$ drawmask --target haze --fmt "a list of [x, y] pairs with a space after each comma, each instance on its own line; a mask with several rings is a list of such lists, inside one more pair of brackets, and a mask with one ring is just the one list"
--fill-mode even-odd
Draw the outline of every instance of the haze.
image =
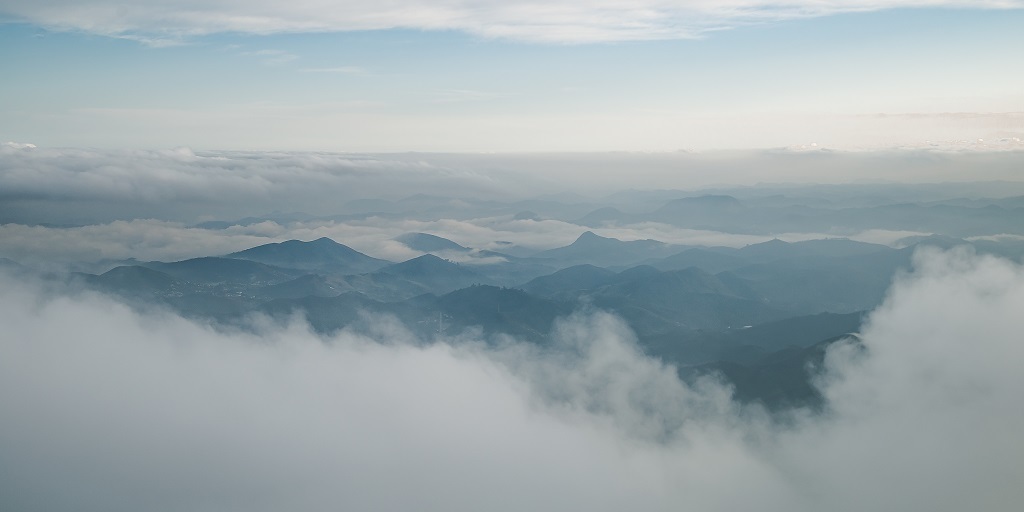
[[943, 0], [534, 2], [481, 0], [361, 2], [294, 1], [0, 0], [0, 414], [0, 511], [659, 510], [724, 511], [1019, 510], [1024, 499], [1024, 409], [1019, 318], [1024, 306], [1024, 92], [1024, 2]]

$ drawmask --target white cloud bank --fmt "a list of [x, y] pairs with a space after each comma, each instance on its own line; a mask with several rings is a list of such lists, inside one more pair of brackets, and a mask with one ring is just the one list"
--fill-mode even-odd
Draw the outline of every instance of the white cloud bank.
[[192, 0], [153, 1], [103, 0], [5, 0], [0, 3], [0, 15], [60, 30], [79, 30], [92, 33], [137, 39], [150, 44], [171, 44], [186, 36], [225, 32], [236, 32], [260, 34], [391, 29], [458, 30], [485, 37], [541, 42], [572, 43], [693, 38], [709, 32], [743, 24], [898, 8], [943, 7], [964, 8], [1022, 8], [1024, 2], [1013, 0], [741, 0], [643, 0], [594, 2], [579, 0], [527, 1], [475, 0], [394, 0], [383, 2], [298, 0], [286, 3], [263, 0], [244, 2], [217, 0], [199, 2]]
[[[357, 211], [378, 211], [379, 204], [347, 209], [347, 202], [360, 199], [396, 200], [419, 194], [478, 200], [515, 200], [567, 191], [595, 196], [637, 188], [698, 189], [702, 187], [764, 183], [848, 183], [852, 180], [886, 182], [1019, 181], [1020, 151], [950, 153], [927, 150], [864, 152], [826, 152], [750, 151], [693, 153], [569, 153], [503, 154], [269, 152], [166, 150], [111, 150], [0, 146], [0, 223], [78, 225], [144, 218], [189, 222], [238, 219], [277, 211], [327, 215]], [[1020, 194], [1020, 187], [1008, 184], [993, 195]], [[472, 211], [471, 203], [452, 201], [449, 209]]]
[[289, 510], [683, 510], [706, 511], [1018, 510], [1023, 499], [1020, 432], [1024, 430], [1019, 313], [1024, 307], [1024, 269], [1009, 262], [958, 252], [920, 254], [915, 274], [901, 280], [862, 333], [867, 355], [833, 349], [824, 386], [831, 412], [780, 426], [730, 403], [725, 389], [712, 383], [691, 389], [678, 382], [672, 369], [639, 355], [625, 326], [605, 314], [567, 319], [557, 331], [562, 352], [541, 353], [523, 345], [488, 350], [462, 340], [423, 346], [411, 342], [401, 328], [382, 321], [370, 336], [348, 332], [323, 342], [301, 325], [264, 328], [262, 336], [217, 331], [168, 314], [142, 314], [95, 296], [52, 296], [9, 281], [0, 286], [0, 367], [0, 509], [104, 511]]
[[[172, 222], [147, 219], [72, 227], [32, 226], [12, 223], [0, 224], [0, 256], [40, 269], [58, 270], [81, 264], [85, 270], [103, 272], [115, 264], [105, 260], [175, 261], [204, 256], [219, 256], [264, 244], [295, 240], [308, 241], [327, 237], [374, 257], [397, 262], [423, 255], [392, 239], [411, 232], [425, 232], [445, 237], [471, 248], [501, 252], [506, 246], [495, 241], [510, 242], [521, 249], [538, 251], [569, 245], [584, 232], [589, 230], [603, 236], [627, 240], [651, 239], [678, 245], [740, 247], [777, 238], [790, 242], [824, 239], [834, 235], [826, 233], [787, 233], [767, 235], [749, 235], [680, 228], [658, 223], [644, 223], [605, 228], [591, 228], [556, 220], [515, 220], [506, 216], [498, 218], [418, 220], [375, 217], [345, 222], [313, 221], [280, 224], [270, 221], [218, 230], [203, 229]], [[904, 238], [931, 234], [907, 231], [868, 230], [849, 236], [852, 240], [892, 245]], [[495, 262], [472, 253], [444, 253], [438, 255], [454, 261]], [[104, 262], [94, 267], [87, 264]]]
[[466, 165], [456, 167], [430, 163], [427, 156], [408, 155], [388, 156], [345, 153], [287, 152], [210, 152], [197, 154], [188, 148], [148, 151], [112, 151], [59, 148], [24, 148], [0, 147], [0, 222], [23, 221], [29, 223], [83, 224], [133, 218], [154, 218], [195, 221], [212, 218], [229, 219], [283, 210], [320, 214], [339, 213], [347, 201], [363, 198], [394, 199], [418, 193], [433, 194], [456, 193], [471, 197], [521, 196], [532, 185], [546, 181], [535, 177], [517, 182], [508, 171], [483, 173]]

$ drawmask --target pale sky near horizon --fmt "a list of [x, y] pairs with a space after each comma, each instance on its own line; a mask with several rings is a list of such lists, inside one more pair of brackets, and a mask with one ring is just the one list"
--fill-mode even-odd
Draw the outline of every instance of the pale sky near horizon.
[[278, 2], [65, 0], [0, 0], [0, 55], [5, 73], [0, 83], [0, 140], [60, 147], [363, 151], [668, 151], [811, 146], [850, 149], [954, 143], [1019, 144], [1024, 131], [1024, 1], [867, 0], [711, 1], [698, 0], [611, 2], [495, 2], [488, 0], [357, 2], [294, 1], [284, 9]]

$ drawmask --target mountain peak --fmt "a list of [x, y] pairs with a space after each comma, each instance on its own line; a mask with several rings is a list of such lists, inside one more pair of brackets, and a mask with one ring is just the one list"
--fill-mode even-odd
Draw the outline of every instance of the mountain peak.
[[446, 293], [477, 283], [487, 283], [488, 279], [460, 265], [431, 254], [426, 254], [415, 258], [383, 268], [378, 273], [388, 274], [420, 284], [430, 291], [437, 294]]
[[289, 268], [347, 273], [360, 273], [372, 271], [385, 266], [388, 262], [370, 257], [332, 239], [326, 236], [312, 241], [289, 240], [284, 242], [265, 244], [227, 255], [228, 258], [242, 259]]
[[440, 274], [444, 272], [458, 272], [464, 270], [457, 264], [429, 253], [384, 268], [382, 271], [397, 274], [404, 274], [411, 273], [415, 274], [434, 273]]
[[580, 235], [577, 239], [573, 244], [599, 241], [616, 240], [614, 239], [600, 236], [589, 230]]
[[399, 242], [414, 250], [425, 252], [455, 251], [462, 252], [471, 250], [451, 240], [427, 233], [414, 232], [397, 236], [393, 239]]
[[412, 262], [420, 262], [432, 264], [448, 264], [455, 265], [451, 261], [432, 254], [425, 254], [406, 261], [405, 263]]

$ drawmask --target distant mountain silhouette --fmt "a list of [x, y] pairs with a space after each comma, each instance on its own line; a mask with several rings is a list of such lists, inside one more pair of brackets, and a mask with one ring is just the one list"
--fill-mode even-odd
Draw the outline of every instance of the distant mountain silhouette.
[[100, 275], [82, 274], [87, 283], [104, 291], [111, 292], [121, 295], [132, 296], [165, 297], [177, 292], [184, 293], [190, 289], [188, 284], [165, 273], [141, 266], [118, 266]]
[[897, 243], [904, 246], [909, 246], [913, 245], [922, 246], [930, 246], [945, 249], [949, 249], [961, 245], [969, 245], [971, 242], [958, 238], [941, 235], [930, 235], [926, 236], [913, 236], [900, 239]]
[[[551, 342], [552, 322], [579, 309], [608, 311], [626, 320], [643, 352], [675, 366], [686, 380], [713, 372], [732, 382], [741, 401], [764, 403], [770, 408], [821, 404], [806, 368], [821, 363], [825, 348], [843, 335], [859, 331], [863, 312], [880, 305], [897, 270], [908, 267], [917, 245], [956, 246], [968, 241], [942, 236], [907, 239], [902, 249], [836, 238], [788, 243], [777, 239], [740, 248], [675, 246], [652, 240], [623, 241], [586, 231], [568, 246], [519, 257], [486, 250], [471, 250], [448, 239], [425, 233], [408, 233], [395, 239], [419, 251], [460, 251], [467, 262], [457, 263], [429, 254], [391, 265], [325, 238], [310, 242], [290, 241], [259, 246], [224, 257], [206, 257], [168, 263], [125, 260], [90, 267], [104, 270], [115, 264], [121, 265], [100, 275], [73, 273], [67, 282], [120, 296], [132, 304], [159, 304], [193, 318], [244, 326], [254, 312], [287, 322], [300, 312], [319, 333], [375, 328], [382, 317], [396, 319], [419, 340], [428, 343], [442, 335], [455, 335], [487, 343], [507, 343], [510, 338], [543, 345]], [[679, 210], [704, 201], [723, 211], [753, 212], [726, 195], [670, 201]], [[974, 239], [969, 244], [981, 251], [1024, 252], [1024, 243]], [[432, 197], [414, 197], [402, 204], [431, 204]]]
[[750, 259], [739, 255], [735, 249], [727, 248], [692, 248], [651, 263], [653, 267], [662, 270], [679, 270], [692, 267], [696, 267], [710, 273], [716, 273], [744, 266], [751, 263]]
[[416, 251], [427, 252], [455, 251], [460, 252], [468, 252], [470, 249], [452, 241], [435, 235], [424, 233], [407, 233], [393, 238], [397, 241]]
[[480, 274], [468, 269], [463, 265], [459, 265], [430, 254], [427, 254], [401, 263], [393, 264], [378, 271], [379, 274], [386, 274], [399, 277], [408, 281], [422, 285], [433, 293], [438, 294], [446, 293], [475, 284], [489, 284], [489, 280]]
[[[698, 329], [721, 329], [761, 323], [790, 316], [788, 312], [773, 307], [742, 283], [727, 283], [708, 273], [696, 268], [661, 272], [648, 265], [624, 271], [615, 282], [581, 294], [600, 307], [620, 312], [625, 316], [637, 315], [638, 329], [647, 332], [653, 332], [673, 325], [677, 328]], [[670, 320], [670, 323], [657, 327], [657, 319]]]
[[545, 260], [526, 257], [519, 257], [500, 252], [485, 250], [480, 250], [473, 253], [474, 259], [467, 261], [464, 266], [488, 278], [493, 284], [503, 286], [517, 286], [534, 278], [554, 272], [557, 268]]
[[779, 259], [805, 255], [806, 251], [801, 250], [790, 243], [789, 243], [776, 238], [771, 240], [759, 243], [748, 245], [738, 250], [737, 254], [741, 256], [757, 262], [771, 261]]
[[828, 257], [838, 257], [859, 256], [881, 252], [892, 251], [893, 249], [885, 245], [856, 241], [844, 238], [829, 238], [825, 239], [810, 240], [795, 242], [792, 245], [815, 256]]
[[881, 252], [894, 251], [890, 247], [882, 245], [855, 241], [843, 238], [832, 238], [794, 242], [790, 243], [777, 239], [750, 245], [737, 250], [735, 254], [743, 257], [752, 262], [769, 262], [782, 259], [792, 259], [812, 257], [839, 258], [854, 256], [861, 256]]
[[390, 264], [390, 262], [368, 256], [329, 238], [324, 237], [313, 241], [305, 242], [294, 240], [262, 245], [226, 255], [230, 258], [248, 260], [281, 267], [327, 272], [337, 274], [357, 274], [375, 271]]
[[100, 280], [106, 284], [128, 287], [166, 288], [178, 282], [178, 280], [165, 273], [141, 266], [122, 266], [114, 268], [99, 276]]
[[667, 256], [682, 249], [656, 240], [646, 240], [624, 241], [613, 238], [602, 237], [590, 231], [586, 231], [581, 235], [570, 245], [537, 253], [534, 257], [561, 261], [568, 265], [581, 264], [590, 264], [603, 267], [626, 266], [631, 266], [648, 260]]
[[746, 207], [738, 200], [732, 196], [720, 195], [705, 195], [705, 196], [681, 198], [670, 201], [645, 217], [649, 220], [692, 227], [708, 229], [713, 229], [724, 222], [731, 222], [744, 216], [747, 212]]
[[626, 214], [614, 207], [603, 207], [592, 211], [573, 222], [578, 225], [592, 227], [598, 227], [608, 224], [624, 224], [632, 220], [634, 216]]
[[653, 301], [659, 296], [666, 300], [673, 298], [680, 293], [718, 295], [749, 298], [746, 290], [739, 290], [721, 281], [714, 275], [697, 268], [690, 268], [665, 272], [661, 272], [650, 266], [640, 266], [621, 272], [616, 284], [609, 286], [608, 292], [637, 297], [650, 296]]
[[727, 212], [737, 212], [745, 209], [744, 205], [734, 197], [726, 195], [704, 195], [702, 196], [681, 198], [670, 201], [655, 211], [661, 214], [686, 214], [694, 212], [699, 212], [702, 214], [719, 214]]

